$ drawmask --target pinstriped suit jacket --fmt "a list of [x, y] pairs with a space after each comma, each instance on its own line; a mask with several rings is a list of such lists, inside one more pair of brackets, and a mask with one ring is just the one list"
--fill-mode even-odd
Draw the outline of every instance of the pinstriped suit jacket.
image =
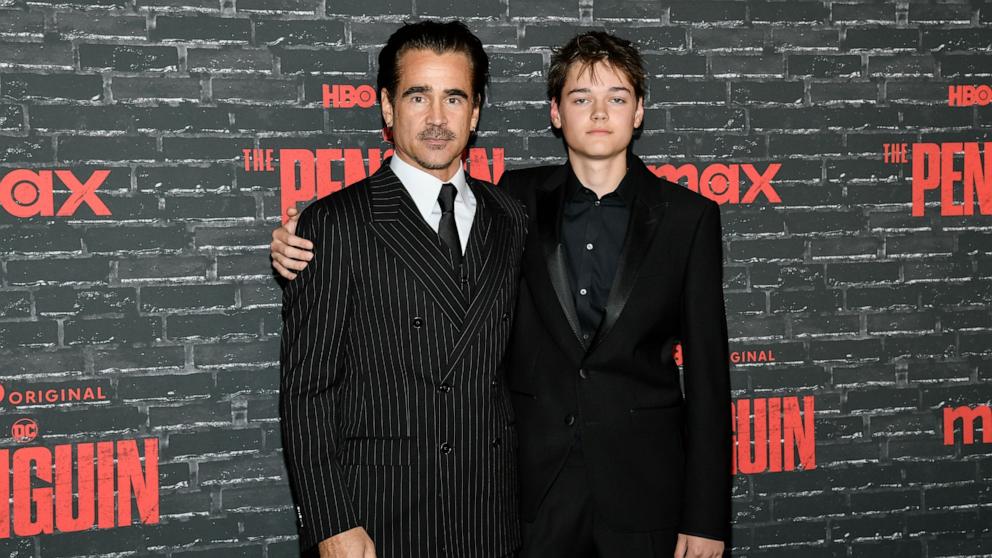
[[456, 275], [438, 238], [386, 162], [366, 180], [313, 203], [301, 213], [297, 234], [315, 242], [315, 258], [284, 290], [281, 359], [281, 420], [284, 452], [299, 519], [302, 544], [306, 547], [353, 527], [364, 526], [376, 544], [378, 558], [487, 557], [507, 555], [519, 545], [514, 419], [499, 365], [509, 336], [526, 228], [524, 206], [490, 184], [468, 179], [478, 203], [460, 277]]

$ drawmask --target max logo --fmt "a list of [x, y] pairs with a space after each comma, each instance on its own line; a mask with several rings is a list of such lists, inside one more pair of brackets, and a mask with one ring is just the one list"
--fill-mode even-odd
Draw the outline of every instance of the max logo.
[[956, 421], [960, 419], [961, 423], [962, 441], [963, 445], [970, 445], [975, 443], [975, 423], [980, 422], [982, 429], [982, 443], [988, 444], [992, 442], [992, 407], [985, 405], [978, 405], [973, 408], [967, 406], [953, 407], [945, 407], [943, 412], [944, 445], [954, 445], [954, 426]]
[[[710, 164], [700, 171], [694, 164], [686, 164], [676, 167], [670, 164], [656, 166], [648, 165], [649, 170], [657, 176], [678, 183], [683, 177], [689, 189], [715, 201], [720, 204], [748, 204], [754, 202], [760, 193], [771, 203], [781, 203], [781, 199], [771, 182], [781, 167], [781, 163], [771, 163], [763, 172], [759, 172], [752, 164]], [[742, 186], [741, 171], [751, 183], [742, 198], [741, 193]]]
[[[992, 142], [971, 142], [967, 143], [917, 143], [912, 145], [912, 216], [923, 216], [925, 209], [925, 195], [928, 190], [940, 189], [940, 216], [966, 216], [975, 214], [975, 198], [977, 197], [980, 215], [992, 215]], [[960, 195], [960, 204], [956, 199]], [[984, 146], [980, 152], [980, 145]], [[959, 166], [954, 165], [960, 161]]]
[[376, 100], [376, 91], [369, 85], [361, 85], [357, 87], [344, 84], [334, 84], [334, 85], [322, 84], [323, 108], [350, 108], [356, 106], [363, 108], [369, 108], [373, 106]]
[[[16, 217], [53, 216], [72, 216], [83, 203], [87, 204], [96, 216], [111, 216], [110, 210], [97, 195], [96, 191], [110, 174], [110, 170], [96, 170], [86, 181], [81, 181], [69, 170], [46, 170], [36, 171], [25, 169], [19, 169], [7, 173], [0, 182], [0, 203], [7, 212]], [[54, 212], [53, 173], [71, 193], [67, 200]]]
[[977, 86], [971, 85], [952, 85], [948, 87], [948, 98], [949, 106], [954, 107], [964, 107], [976, 105], [981, 106], [985, 106], [992, 103], [992, 88], [988, 85], [981, 85]]

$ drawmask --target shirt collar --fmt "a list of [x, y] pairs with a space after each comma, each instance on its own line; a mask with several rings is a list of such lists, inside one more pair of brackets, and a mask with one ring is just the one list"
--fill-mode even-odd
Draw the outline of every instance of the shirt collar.
[[459, 165], [454, 175], [445, 182], [428, 173], [406, 162], [397, 155], [393, 155], [390, 159], [390, 168], [410, 193], [417, 205], [421, 207], [421, 202], [425, 203], [431, 208], [436, 201], [443, 183], [448, 182], [454, 185], [460, 198], [465, 199], [468, 186], [463, 166]]
[[[574, 172], [570, 162], [567, 162], [568, 170], [568, 177], [566, 181], [566, 199], [573, 200], [578, 199], [578, 194], [584, 190], [593, 198], [596, 198], [596, 194], [582, 184]], [[626, 205], [630, 206], [634, 199], [635, 190], [631, 185], [631, 174], [628, 165], [628, 170], [615, 190], [606, 196], [616, 194]]]

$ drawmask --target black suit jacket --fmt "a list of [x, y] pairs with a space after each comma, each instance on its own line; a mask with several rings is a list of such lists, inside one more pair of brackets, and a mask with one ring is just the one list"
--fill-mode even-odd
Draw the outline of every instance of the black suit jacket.
[[300, 214], [298, 234], [315, 242], [315, 258], [284, 290], [281, 359], [281, 423], [288, 474], [299, 517], [302, 544], [307, 547], [355, 526], [364, 526], [375, 543], [378, 558], [506, 556], [519, 544], [515, 465], [515, 439], [511, 405], [498, 367], [510, 334], [526, 225], [523, 205], [490, 184], [468, 179], [478, 203], [464, 262], [464, 281], [453, 272], [443, 246], [387, 163], [370, 178], [311, 204]]
[[[567, 167], [544, 167], [507, 172], [499, 183], [526, 203], [530, 223], [513, 336], [505, 362], [518, 427], [522, 514], [525, 520], [532, 519], [574, 442], [579, 439], [589, 475], [590, 487], [602, 519], [620, 530], [641, 531], [677, 527], [680, 532], [722, 539], [728, 537], [731, 476], [730, 392], [726, 321], [722, 289], [722, 244], [718, 204], [678, 185], [655, 177], [636, 156], [629, 156], [629, 172], [636, 194], [623, 250], [601, 326], [591, 342], [582, 342], [560, 234]], [[672, 351], [680, 340], [684, 357], [684, 396]]]

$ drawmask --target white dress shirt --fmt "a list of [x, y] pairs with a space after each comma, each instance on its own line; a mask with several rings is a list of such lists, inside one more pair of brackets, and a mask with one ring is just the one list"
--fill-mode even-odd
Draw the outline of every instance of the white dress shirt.
[[449, 180], [443, 181], [404, 161], [397, 154], [390, 157], [390, 168], [399, 179], [429, 226], [437, 233], [442, 213], [438, 198], [443, 183], [448, 182], [455, 186], [457, 193], [454, 202], [454, 216], [463, 255], [466, 250], [476, 209], [476, 200], [466, 180], [463, 166], [459, 165], [458, 170]]

